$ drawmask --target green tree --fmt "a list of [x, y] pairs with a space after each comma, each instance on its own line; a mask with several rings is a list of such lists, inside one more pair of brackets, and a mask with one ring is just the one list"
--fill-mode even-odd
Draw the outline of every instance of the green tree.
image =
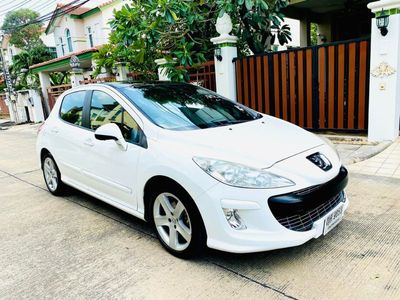
[[35, 23], [25, 26], [25, 24], [28, 24], [34, 20], [39, 17], [39, 13], [29, 9], [18, 9], [20, 10], [11, 11], [6, 14], [3, 24], [1, 28], [4, 33], [10, 35], [10, 43], [21, 49], [28, 50], [33, 48], [44, 43], [40, 39], [42, 23]]
[[310, 38], [311, 46], [314, 46], [318, 44], [318, 24], [314, 23], [311, 23], [310, 30]]
[[11, 76], [15, 84], [16, 90], [28, 88], [28, 78], [30, 78], [33, 86], [37, 86], [39, 82], [37, 76], [30, 71], [29, 66], [45, 61], [49, 60], [53, 58], [53, 56], [47, 47], [43, 46], [37, 46], [28, 51], [26, 50], [21, 51], [21, 52], [13, 57], [13, 63], [10, 67]]
[[268, 51], [276, 38], [281, 46], [291, 41], [290, 27], [286, 24], [282, 25], [284, 14], [280, 11], [288, 5], [288, 0], [218, 0], [219, 16], [226, 12], [232, 16], [234, 25], [234, 34], [238, 36], [241, 41], [255, 54], [259, 54]]
[[188, 79], [187, 67], [195, 66], [213, 58], [213, 51], [214, 47], [209, 38], [216, 36], [215, 23], [217, 17], [225, 12], [229, 13], [232, 17], [234, 25], [234, 33], [239, 36], [239, 49], [244, 52], [250, 49], [254, 53], [260, 53], [268, 50], [276, 36], [282, 45], [290, 39], [290, 32], [287, 25], [280, 26], [283, 16], [279, 10], [287, 5], [287, 1], [283, 0], [268, 1], [260, 0], [220, 0], [216, 1], [208, 0], [149, 0], [143, 1], [137, 0], [128, 5], [123, 6], [121, 10], [114, 12], [114, 18], [110, 23], [113, 30], [108, 44], [103, 47], [95, 56], [98, 71], [103, 67], [110, 70], [114, 67], [115, 62], [120, 61], [128, 62], [131, 70], [149, 75], [149, 71], [156, 71], [155, 58], [165, 58], [168, 62], [166, 68], [172, 80], [183, 81]]

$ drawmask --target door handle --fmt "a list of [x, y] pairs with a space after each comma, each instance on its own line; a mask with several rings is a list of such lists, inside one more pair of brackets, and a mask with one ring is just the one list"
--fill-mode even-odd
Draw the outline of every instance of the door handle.
[[59, 132], [58, 128], [52, 128], [51, 131], [53, 133], [58, 134]]
[[91, 147], [95, 146], [94, 145], [93, 141], [91, 139], [87, 139], [84, 141], [84, 145]]

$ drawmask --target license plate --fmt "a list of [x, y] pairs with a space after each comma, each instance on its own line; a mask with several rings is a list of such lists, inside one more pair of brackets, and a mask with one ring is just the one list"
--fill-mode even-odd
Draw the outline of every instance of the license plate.
[[343, 218], [344, 206], [343, 204], [339, 204], [334, 210], [329, 213], [325, 219], [324, 225], [324, 229], [323, 234], [325, 235], [335, 227], [342, 219]]

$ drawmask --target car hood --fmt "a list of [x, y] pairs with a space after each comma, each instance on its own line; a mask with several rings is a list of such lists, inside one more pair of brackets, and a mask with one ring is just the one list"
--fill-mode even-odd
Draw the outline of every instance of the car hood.
[[265, 116], [256, 120], [233, 125], [204, 129], [185, 131], [172, 131], [166, 130], [167, 133], [165, 137], [169, 143], [177, 143], [173, 148], [178, 147], [179, 151], [185, 150], [189, 155], [212, 158], [240, 163], [259, 168], [268, 168], [278, 162], [310, 149], [325, 144], [319, 137], [288, 122], [269, 116]]

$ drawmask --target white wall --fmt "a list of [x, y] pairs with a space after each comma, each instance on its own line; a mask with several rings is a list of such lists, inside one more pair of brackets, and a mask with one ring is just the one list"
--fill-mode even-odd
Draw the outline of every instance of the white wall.
[[279, 46], [277, 50], [286, 50], [287, 46], [296, 47], [300, 47], [300, 21], [296, 19], [286, 18], [284, 18], [284, 23], [281, 25], [285, 24], [289, 25], [291, 34], [292, 41], [287, 44], [283, 45], [285, 46], [280, 46], [278, 40], [276, 39], [274, 44]]
[[54, 34], [54, 39], [57, 51], [57, 56], [59, 57], [63, 56], [62, 50], [62, 46], [60, 42], [60, 36], [63, 42], [65, 55], [66, 55], [70, 52], [68, 48], [66, 33], [66, 29], [69, 28], [72, 40], [72, 52], [80, 51], [87, 48], [86, 43], [86, 39], [84, 29], [83, 20], [79, 19], [74, 19], [69, 16], [64, 16], [59, 19], [55, 25]]
[[93, 42], [93, 46], [98, 46], [104, 44], [108, 42], [108, 35], [104, 34], [103, 29], [103, 17], [101, 12], [94, 14], [83, 19], [85, 40], [86, 40], [86, 47], [90, 48], [89, 39], [88, 28], [90, 27], [91, 29]]
[[81, 19], [74, 19], [69, 16], [65, 16], [59, 19], [55, 25], [54, 34], [54, 43], [56, 47], [58, 57], [63, 56], [61, 45], [59, 39], [62, 38], [64, 47], [65, 55], [69, 54], [66, 33], [67, 27], [71, 32], [73, 48], [73, 52], [80, 51], [90, 48], [88, 29], [90, 27], [92, 32], [93, 42], [93, 46], [99, 46], [108, 42], [108, 38], [111, 31], [110, 27], [108, 23], [113, 17], [113, 13], [114, 9], [118, 10], [125, 4], [129, 2], [128, 0], [123, 0], [121, 2], [105, 6], [100, 8], [101, 11]]
[[47, 35], [43, 32], [40, 37], [40, 38], [47, 47], [56, 47], [54, 36], [54, 34], [52, 33]]

